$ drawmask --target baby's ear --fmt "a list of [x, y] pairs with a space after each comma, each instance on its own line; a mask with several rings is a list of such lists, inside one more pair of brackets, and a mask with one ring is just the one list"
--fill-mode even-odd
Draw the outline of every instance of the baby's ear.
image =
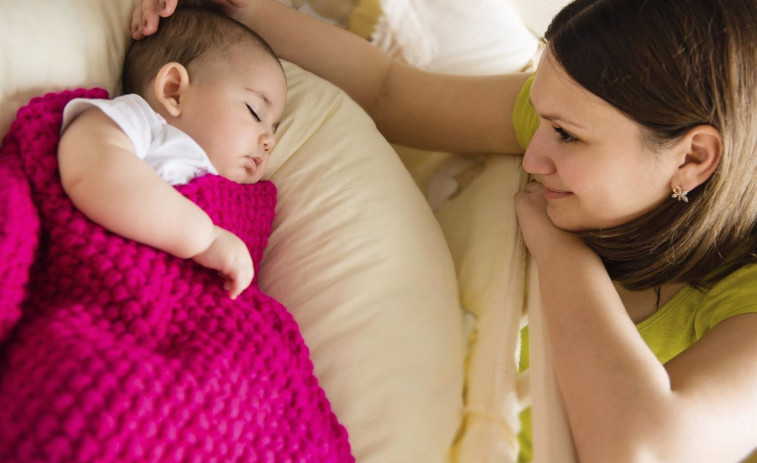
[[174, 62], [170, 62], [161, 67], [156, 76], [154, 83], [154, 87], [155, 97], [158, 102], [171, 116], [176, 117], [180, 116], [182, 109], [182, 95], [189, 86], [189, 77], [186, 68], [181, 64]]

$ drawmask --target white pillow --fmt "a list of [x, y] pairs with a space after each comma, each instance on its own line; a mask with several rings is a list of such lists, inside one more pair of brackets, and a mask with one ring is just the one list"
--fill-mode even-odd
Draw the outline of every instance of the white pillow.
[[532, 32], [538, 37], [542, 37], [552, 19], [570, 0], [508, 0], [519, 13], [525, 23]]
[[474, 75], [499, 73], [522, 69], [537, 52], [539, 43], [536, 37], [524, 24], [518, 12], [508, 0], [360, 0], [351, 19], [356, 22], [355, 28], [364, 28], [365, 15], [377, 15], [367, 21], [374, 21], [370, 39], [376, 46], [403, 60], [428, 70], [452, 74]]
[[[295, 66], [285, 63], [289, 84], [288, 106], [279, 131], [280, 142], [272, 154], [269, 175], [279, 189], [277, 216], [259, 275], [260, 288], [286, 305], [295, 316], [310, 350], [316, 374], [341, 422], [347, 427], [357, 462], [447, 462], [462, 413], [463, 356], [462, 318], [451, 256], [435, 218], [401, 162], [364, 112], [338, 89]], [[114, 94], [128, 37], [128, 24], [134, 0], [61, 0], [43, 3], [0, 0], [0, 133], [5, 134], [16, 110], [34, 96], [67, 88], [102, 86]]]
[[116, 91], [125, 50], [127, 46], [129, 21], [135, 0], [117, 0], [105, 2], [98, 0], [63, 0], [51, 2], [18, 2], [11, 0], [0, 0], [0, 78], [0, 133], [4, 136], [15, 116], [16, 111], [33, 97], [48, 92], [84, 86], [88, 87], [97, 86], [105, 88], [111, 95]]

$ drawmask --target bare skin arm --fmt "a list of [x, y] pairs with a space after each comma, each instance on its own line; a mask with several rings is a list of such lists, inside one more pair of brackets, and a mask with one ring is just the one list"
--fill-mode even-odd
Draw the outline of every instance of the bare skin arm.
[[76, 118], [62, 135], [58, 152], [61, 178], [64, 189], [78, 209], [95, 222], [117, 234], [160, 249], [180, 258], [191, 258], [202, 265], [219, 271], [228, 279], [226, 286], [232, 298], [236, 298], [251, 282], [253, 274], [252, 261], [245, 244], [233, 234], [216, 226], [205, 212], [163, 180], [143, 161], [134, 154], [131, 142], [116, 124], [98, 109], [90, 109]]
[[[452, 76], [422, 71], [393, 59], [362, 39], [348, 32], [305, 15], [274, 0], [219, 0], [202, 2], [190, 1], [181, 4], [219, 4], [225, 12], [260, 33], [280, 56], [330, 81], [344, 90], [370, 114], [379, 129], [390, 141], [419, 148], [453, 152], [484, 152], [521, 154], [523, 149], [517, 143], [512, 126], [512, 114], [515, 98], [529, 74], [521, 73], [492, 76]], [[174, 11], [178, 0], [164, 0], [164, 8], [159, 10], [160, 0], [142, 0], [134, 12], [132, 35], [137, 39], [157, 31], [160, 16], [168, 16]]]
[[757, 446], [757, 436], [751, 423], [757, 411], [757, 337], [757, 314], [740, 315], [722, 322], [694, 345], [663, 366], [643, 341], [599, 258], [576, 236], [556, 228], [546, 214], [546, 203], [539, 185], [532, 184], [516, 196], [516, 206], [523, 235], [537, 265], [544, 316], [555, 372], [564, 401], [579, 460], [583, 462], [608, 462], [737, 461]]

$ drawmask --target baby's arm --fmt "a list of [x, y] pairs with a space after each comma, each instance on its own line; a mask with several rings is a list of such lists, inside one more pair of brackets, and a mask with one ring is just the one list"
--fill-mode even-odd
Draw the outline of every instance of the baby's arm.
[[195, 204], [183, 196], [154, 172], [152, 168], [134, 154], [134, 146], [115, 122], [98, 109], [92, 108], [79, 115], [62, 134], [58, 150], [59, 165], [63, 188], [76, 206], [90, 219], [117, 234], [154, 247], [181, 258], [191, 258], [203, 266], [217, 270], [228, 280], [225, 287], [235, 299], [251, 283], [254, 271], [251, 257], [245, 244], [235, 235], [215, 225], [207, 214]]

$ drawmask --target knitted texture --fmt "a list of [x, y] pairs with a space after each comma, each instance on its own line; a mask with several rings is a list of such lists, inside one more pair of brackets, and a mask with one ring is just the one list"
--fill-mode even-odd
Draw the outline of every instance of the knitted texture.
[[[32, 202], [28, 183], [23, 175], [20, 158], [16, 156], [3, 156], [0, 160], [0, 197], [2, 202], [0, 206], [0, 343], [6, 338], [21, 315], [19, 306], [25, 295], [24, 289], [37, 245], [37, 236], [39, 228], [39, 220], [37, 212]], [[8, 136], [3, 144], [6, 150], [17, 150], [17, 145], [14, 139]]]
[[[218, 274], [193, 263], [116, 235], [91, 222], [76, 209], [61, 188], [56, 155], [63, 106], [74, 97], [107, 98], [105, 91], [98, 89], [49, 94], [35, 99], [20, 110], [0, 153], [0, 192], [3, 196], [0, 253], [0, 327], [6, 330], [0, 374], [0, 462], [353, 462], [345, 430], [338, 422], [318, 382], [297, 324], [284, 306], [260, 291], [255, 282], [233, 302], [229, 297]], [[215, 223], [238, 235], [248, 245], [257, 269], [271, 228], [277, 192], [269, 181], [243, 186], [214, 175], [207, 175], [177, 189], [209, 213]]]

